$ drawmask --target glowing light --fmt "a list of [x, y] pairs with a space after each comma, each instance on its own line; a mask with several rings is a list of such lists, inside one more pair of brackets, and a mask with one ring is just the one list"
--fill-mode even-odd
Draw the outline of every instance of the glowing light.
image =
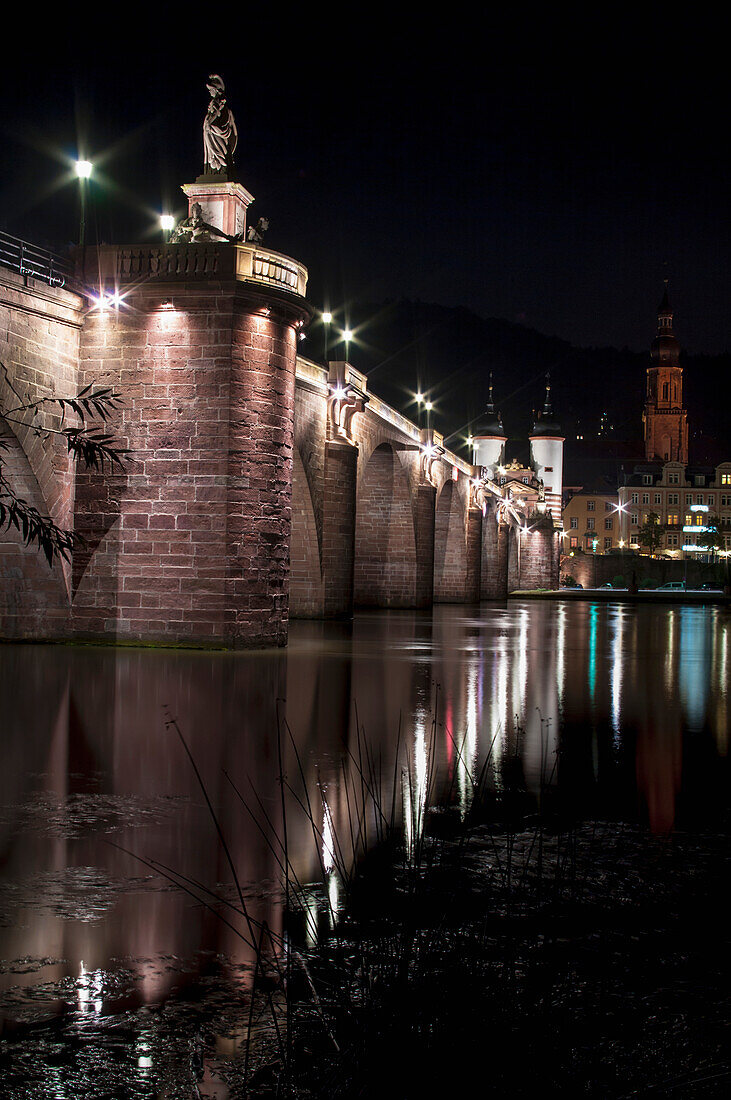
[[331, 812], [327, 802], [323, 801], [322, 851], [323, 865], [325, 871], [331, 871], [335, 865], [334, 840], [334, 831]]
[[352, 330], [346, 328], [343, 333], [343, 338], [346, 342], [350, 342], [353, 338], [354, 334]]
[[697, 512], [709, 512], [709, 505], [694, 504], [696, 505], [690, 505], [690, 511]]
[[426, 400], [425, 404], [425, 408], [427, 412], [428, 412], [432, 411], [433, 407], [433, 406], [432, 402]]
[[347, 395], [347, 390], [342, 387], [337, 387], [334, 391], [334, 395], [336, 399], [341, 400], [345, 399]]
[[86, 160], [77, 160], [74, 165], [75, 172], [78, 178], [83, 179], [90, 179], [93, 169], [92, 163]]
[[332, 319], [332, 312], [323, 312], [322, 317], [323, 323], [327, 324], [331, 323]]
[[422, 403], [424, 400], [424, 395], [420, 392], [416, 394], [416, 398], [417, 402]]
[[166, 214], [162, 214], [160, 217], [160, 225], [161, 229], [167, 232], [171, 231], [175, 226], [175, 219], [172, 215]]

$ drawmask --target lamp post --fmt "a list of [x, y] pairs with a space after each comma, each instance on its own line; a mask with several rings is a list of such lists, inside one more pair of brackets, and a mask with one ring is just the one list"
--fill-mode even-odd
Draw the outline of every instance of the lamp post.
[[80, 159], [76, 161], [74, 166], [76, 175], [79, 180], [80, 190], [80, 213], [79, 246], [80, 248], [84, 247], [85, 241], [86, 192], [86, 181], [91, 177], [93, 166], [89, 161]]

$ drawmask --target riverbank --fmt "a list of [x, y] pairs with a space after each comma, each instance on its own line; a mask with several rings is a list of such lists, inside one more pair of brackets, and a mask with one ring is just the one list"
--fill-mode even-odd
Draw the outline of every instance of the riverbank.
[[558, 599], [572, 601], [586, 600], [613, 603], [619, 602], [634, 603], [650, 603], [691, 604], [698, 605], [719, 604], [727, 606], [731, 605], [731, 597], [727, 596], [721, 591], [701, 591], [643, 590], [632, 593], [625, 589], [594, 588], [596, 589], [562, 588], [557, 590], [536, 590], [528, 591], [518, 590], [510, 593], [509, 599]]

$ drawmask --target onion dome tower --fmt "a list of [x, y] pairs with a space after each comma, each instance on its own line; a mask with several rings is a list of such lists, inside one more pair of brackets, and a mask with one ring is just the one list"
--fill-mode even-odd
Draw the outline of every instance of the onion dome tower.
[[473, 453], [473, 464], [486, 468], [489, 479], [494, 479], [496, 468], [504, 462], [504, 451], [507, 440], [504, 430], [500, 412], [496, 413], [493, 398], [492, 372], [490, 372], [489, 399], [486, 409], [476, 424], [472, 439]]
[[683, 405], [682, 382], [682, 368], [679, 364], [680, 347], [673, 331], [673, 311], [669, 303], [666, 279], [665, 288], [662, 300], [658, 308], [658, 321], [657, 334], [651, 346], [651, 364], [647, 369], [647, 383], [645, 404], [643, 414], [645, 453], [647, 459], [688, 464], [688, 437], [687, 414]]
[[547, 373], [544, 404], [543, 409], [538, 413], [530, 437], [531, 463], [536, 475], [544, 484], [547, 509], [551, 514], [557, 526], [561, 526], [562, 500], [563, 453], [564, 438], [560, 425], [554, 416], [551, 401], [550, 375]]

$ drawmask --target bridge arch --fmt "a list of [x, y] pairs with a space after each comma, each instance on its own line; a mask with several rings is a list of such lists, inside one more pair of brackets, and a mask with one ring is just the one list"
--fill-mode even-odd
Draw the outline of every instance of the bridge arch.
[[448, 478], [444, 483], [437, 499], [435, 517], [434, 560], [434, 602], [464, 602], [467, 577], [465, 505], [458, 483]]
[[393, 607], [414, 607], [416, 599], [417, 556], [413, 508], [408, 477], [393, 446], [385, 442], [375, 447], [367, 461], [360, 477], [356, 502], [354, 601], [357, 606]]

